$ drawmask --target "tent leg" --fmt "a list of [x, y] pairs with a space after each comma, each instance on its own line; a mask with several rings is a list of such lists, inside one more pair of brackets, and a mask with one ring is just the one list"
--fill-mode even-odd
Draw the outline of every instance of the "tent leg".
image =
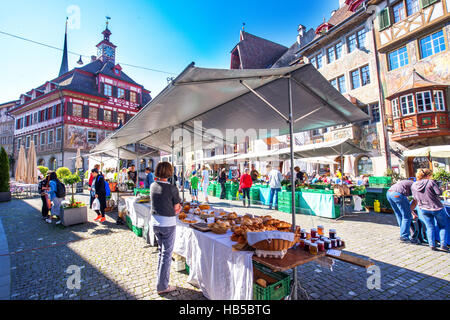
[[185, 171], [184, 152], [184, 122], [182, 125], [182, 147], [181, 151], [182, 161], [182, 167], [180, 177], [180, 182], [182, 190], [182, 198], [183, 204], [185, 201], [185, 180], [184, 182]]
[[[294, 132], [293, 106], [292, 95], [291, 78], [289, 76], [288, 81], [289, 107], [289, 119], [288, 124], [289, 122], [290, 148], [290, 162], [291, 169], [290, 167], [291, 179], [291, 200], [292, 228], [292, 232], [296, 233], [295, 232], [296, 228], [296, 214], [295, 187], [294, 164], [294, 136], [293, 138]], [[293, 282], [294, 280], [293, 289], [293, 299], [297, 301], [297, 280], [298, 282], [297, 275], [298, 277], [297, 271], [297, 267], [294, 267], [294, 271]]]
[[[171, 164], [174, 169], [174, 140], [173, 142], [174, 136], [174, 127], [172, 127], [172, 138], [171, 155]], [[172, 184], [175, 185], [175, 180], [173, 175], [172, 178]]]

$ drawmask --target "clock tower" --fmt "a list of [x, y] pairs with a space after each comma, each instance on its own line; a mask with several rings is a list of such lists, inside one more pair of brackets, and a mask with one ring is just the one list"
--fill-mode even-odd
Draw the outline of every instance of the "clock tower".
[[[115, 52], [116, 46], [109, 41], [110, 36], [111, 32], [108, 28], [108, 20], [107, 20], [105, 29], [102, 33], [104, 37], [104, 39], [99, 43], [96, 46], [98, 50], [97, 53], [98, 59], [99, 59], [103, 62], [112, 61], [110, 62], [115, 63]], [[107, 19], [109, 19], [108, 16]]]

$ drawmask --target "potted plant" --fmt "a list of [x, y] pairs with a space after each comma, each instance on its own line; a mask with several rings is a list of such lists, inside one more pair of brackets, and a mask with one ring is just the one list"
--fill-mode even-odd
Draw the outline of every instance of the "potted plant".
[[4, 148], [2, 147], [1, 146], [0, 155], [0, 202], [10, 201], [11, 199], [10, 185], [9, 183], [10, 179], [9, 170], [9, 160], [6, 152]]
[[446, 190], [448, 185], [450, 182], [450, 173], [448, 172], [443, 168], [440, 168], [433, 173], [433, 178], [437, 183], [438, 181], [439, 186], [445, 190]]
[[87, 207], [84, 203], [75, 201], [74, 196], [74, 185], [81, 182], [81, 178], [78, 173], [70, 173], [69, 175], [65, 175], [62, 179], [63, 183], [67, 185], [71, 185], [72, 189], [71, 197], [69, 203], [63, 206], [64, 209], [62, 217], [62, 224], [65, 226], [69, 226], [75, 224], [87, 222]]

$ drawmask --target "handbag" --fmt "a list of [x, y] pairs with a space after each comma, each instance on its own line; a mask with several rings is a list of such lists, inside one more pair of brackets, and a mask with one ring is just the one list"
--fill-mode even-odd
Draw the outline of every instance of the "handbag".
[[100, 207], [100, 203], [98, 198], [95, 198], [95, 199], [92, 204], [92, 210], [101, 210]]

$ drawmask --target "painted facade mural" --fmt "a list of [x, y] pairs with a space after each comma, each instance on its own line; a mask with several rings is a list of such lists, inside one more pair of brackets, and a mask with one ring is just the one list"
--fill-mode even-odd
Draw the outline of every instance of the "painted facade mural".
[[65, 128], [66, 132], [65, 137], [65, 147], [71, 149], [75, 149], [80, 148], [83, 150], [89, 150], [94, 147], [100, 142], [105, 139], [106, 135], [106, 131], [102, 130], [84, 127], [76, 126], [66, 126]]

